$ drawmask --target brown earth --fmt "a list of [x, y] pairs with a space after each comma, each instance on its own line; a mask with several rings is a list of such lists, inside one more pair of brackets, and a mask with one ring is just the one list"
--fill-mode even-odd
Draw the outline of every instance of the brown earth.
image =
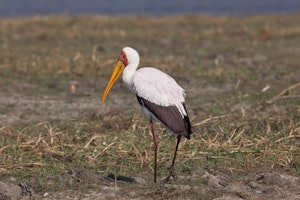
[[84, 168], [74, 168], [63, 173], [55, 180], [48, 180], [48, 185], [59, 184], [63, 183], [68, 185], [67, 189], [58, 191], [45, 191], [41, 194], [35, 192], [35, 180], [33, 178], [27, 182], [18, 182], [12, 177], [7, 181], [0, 181], [0, 199], [94, 199], [213, 199], [217, 200], [242, 199], [273, 199], [298, 200], [300, 196], [300, 178], [282, 173], [260, 172], [253, 174], [249, 174], [243, 177], [235, 178], [216, 170], [199, 169], [195, 169], [191, 172], [181, 175], [177, 178], [183, 184], [163, 183], [158, 183], [153, 189], [145, 188], [149, 181], [142, 177], [132, 177], [136, 180], [132, 183], [122, 182], [100, 176], [92, 171]]

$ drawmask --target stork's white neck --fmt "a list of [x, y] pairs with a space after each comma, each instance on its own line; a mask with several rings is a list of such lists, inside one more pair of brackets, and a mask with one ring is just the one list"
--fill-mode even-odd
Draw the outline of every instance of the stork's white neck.
[[133, 91], [134, 86], [133, 85], [133, 78], [134, 74], [136, 71], [139, 65], [140, 59], [139, 55], [136, 53], [128, 52], [128, 53], [126, 52], [127, 57], [128, 61], [128, 65], [125, 68], [122, 75], [122, 79], [123, 81], [130, 90]]

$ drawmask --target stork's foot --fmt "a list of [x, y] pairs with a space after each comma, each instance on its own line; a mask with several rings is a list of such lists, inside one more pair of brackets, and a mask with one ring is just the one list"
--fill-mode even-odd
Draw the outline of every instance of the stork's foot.
[[163, 180], [164, 183], [168, 182], [168, 181], [177, 179], [177, 177], [175, 171], [173, 167], [170, 167], [169, 171], [169, 175], [164, 179]]

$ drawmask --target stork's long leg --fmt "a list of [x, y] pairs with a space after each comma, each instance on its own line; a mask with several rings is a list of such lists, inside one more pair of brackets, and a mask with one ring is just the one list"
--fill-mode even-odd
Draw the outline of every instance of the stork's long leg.
[[158, 146], [155, 133], [154, 130], [153, 123], [151, 119], [150, 122], [150, 126], [152, 134], [154, 146], [154, 182], [156, 182], [157, 172], [157, 152]]
[[178, 135], [177, 138], [176, 148], [175, 149], [173, 158], [172, 163], [169, 170], [169, 175], [166, 177], [165, 182], [167, 182], [170, 178], [171, 177], [175, 178], [175, 176], [174, 167], [176, 158], [179, 145], [181, 137], [181, 135]]

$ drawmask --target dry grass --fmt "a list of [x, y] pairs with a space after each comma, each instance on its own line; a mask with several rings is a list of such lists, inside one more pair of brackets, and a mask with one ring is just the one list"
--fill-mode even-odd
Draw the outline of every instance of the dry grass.
[[[5, 126], [0, 129], [1, 137], [1, 165], [0, 172], [5, 173], [17, 173], [27, 171], [35, 171], [45, 167], [48, 171], [54, 170], [52, 175], [71, 166], [82, 165], [94, 169], [103, 175], [113, 171], [133, 175], [146, 168], [152, 169], [153, 157], [151, 135], [148, 129], [148, 123], [139, 112], [129, 116], [114, 113], [110, 115], [96, 119], [86, 121], [82, 120], [53, 125], [49, 122], [43, 122], [27, 126], [21, 129], [11, 126]], [[291, 86], [263, 103], [219, 116], [212, 116], [199, 122], [193, 121], [196, 132], [191, 140], [184, 140], [181, 145], [179, 155], [179, 167], [187, 167], [209, 165], [218, 166], [233, 173], [238, 172], [249, 172], [260, 168], [282, 170], [299, 173], [300, 159], [300, 124], [294, 119], [282, 118], [280, 110], [274, 102], [279, 99], [285, 99], [283, 93], [288, 97], [295, 97], [285, 93], [296, 86]], [[175, 139], [163, 134], [159, 134], [160, 145], [159, 160], [160, 165], [166, 166], [170, 161], [175, 143]], [[255, 116], [255, 110], [262, 112], [262, 106], [266, 107], [270, 106], [279, 111], [269, 116]], [[157, 128], [157, 132], [166, 132], [161, 128]], [[166, 171], [162, 166], [161, 170]]]
[[[258, 16], [238, 18], [222, 17], [189, 16], [156, 18], [152, 17], [79, 17], [67, 18], [62, 16], [50, 17], [37, 17], [25, 19], [0, 19], [0, 42], [1, 46], [0, 65], [0, 86], [8, 95], [20, 91], [22, 95], [38, 95], [63, 96], [70, 81], [76, 81], [87, 88], [99, 84], [103, 89], [121, 47], [127, 45], [136, 47], [141, 53], [143, 66], [154, 65], [173, 75], [187, 90], [187, 105], [196, 131], [191, 140], [183, 140], [180, 147], [177, 165], [178, 172], [200, 167], [216, 167], [235, 174], [245, 173], [259, 169], [284, 171], [300, 175], [300, 111], [299, 102], [300, 88], [299, 79], [300, 51], [299, 46], [300, 38], [299, 15], [289, 16]], [[116, 110], [111, 109], [112, 103], [107, 107], [106, 113], [84, 113], [74, 120], [52, 121], [39, 121], [28, 123], [1, 124], [0, 133], [0, 174], [12, 174], [25, 178], [35, 175], [44, 178], [57, 176], [64, 170], [77, 166], [84, 166], [104, 175], [113, 172], [133, 176], [144, 174], [151, 179], [151, 173], [153, 156], [151, 136], [148, 129], [148, 123], [141, 112], [134, 110], [119, 113], [124, 106], [122, 102], [114, 102]], [[175, 146], [175, 139], [168, 136], [158, 124], [156, 131], [159, 132], [159, 176], [165, 174]], [[129, 103], [134, 97], [127, 97], [122, 87], [116, 86], [112, 95], [120, 94]], [[10, 108], [0, 106], [0, 114], [8, 114]], [[98, 87], [93, 89], [92, 95], [99, 95]]]

